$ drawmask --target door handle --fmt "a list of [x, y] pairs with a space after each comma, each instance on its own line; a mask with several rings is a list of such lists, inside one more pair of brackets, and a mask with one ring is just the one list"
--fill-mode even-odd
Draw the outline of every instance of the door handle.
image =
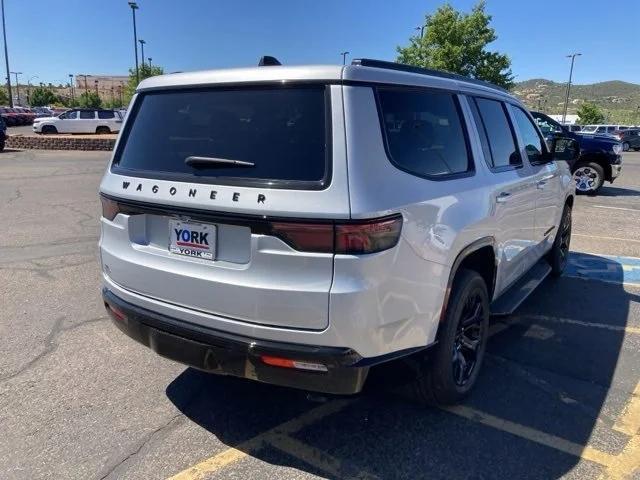
[[511, 195], [509, 192], [502, 192], [497, 196], [496, 201], [498, 203], [505, 203]]

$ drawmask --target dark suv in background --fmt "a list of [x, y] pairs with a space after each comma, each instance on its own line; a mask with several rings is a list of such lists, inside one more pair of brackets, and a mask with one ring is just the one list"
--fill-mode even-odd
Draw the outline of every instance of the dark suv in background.
[[573, 132], [566, 126], [562, 125], [544, 113], [530, 111], [548, 142], [559, 137], [571, 138], [577, 140], [580, 146], [580, 157], [570, 166], [576, 185], [576, 192], [594, 195], [599, 191], [605, 181], [612, 182], [620, 175], [622, 167], [622, 144], [612, 136], [578, 133]]
[[634, 151], [640, 150], [640, 128], [630, 128], [632, 129], [621, 130], [614, 132], [614, 136], [621, 142], [623, 147], [623, 151], [635, 150]]

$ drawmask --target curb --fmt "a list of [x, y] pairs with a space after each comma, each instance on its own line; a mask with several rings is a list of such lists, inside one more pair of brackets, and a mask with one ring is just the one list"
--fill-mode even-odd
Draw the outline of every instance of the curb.
[[116, 138], [104, 138], [61, 136], [54, 136], [50, 135], [36, 136], [8, 135], [5, 144], [6, 148], [27, 149], [64, 150], [98, 150], [109, 151], [113, 150]]

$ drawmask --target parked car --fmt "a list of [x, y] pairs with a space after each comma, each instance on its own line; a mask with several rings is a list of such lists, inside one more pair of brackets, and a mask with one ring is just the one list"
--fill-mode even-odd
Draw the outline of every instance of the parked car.
[[636, 128], [631, 128], [626, 130], [622, 130], [614, 132], [614, 137], [622, 143], [623, 151], [635, 150], [634, 151], [640, 150], [640, 129]]
[[36, 118], [49, 117], [54, 116], [53, 110], [50, 109], [46, 107], [33, 107], [32, 109], [36, 114]]
[[122, 123], [122, 119], [119, 112], [113, 110], [93, 109], [72, 109], [61, 114], [56, 117], [46, 117], [34, 119], [33, 128], [34, 132], [43, 134], [60, 133], [93, 133], [102, 134], [115, 133], [119, 131]]
[[508, 313], [520, 303], [523, 284], [537, 285], [549, 272], [559, 276], [566, 264], [571, 232], [571, 213], [575, 191], [567, 163], [579, 154], [576, 140], [555, 138], [550, 150], [531, 116], [517, 98], [497, 87], [465, 77], [374, 60], [358, 60], [349, 66], [255, 68], [155, 76], [140, 83], [117, 150], [99, 186], [103, 209], [100, 246], [105, 305], [115, 324], [126, 334], [164, 356], [207, 370], [302, 389], [343, 394], [359, 392], [372, 365], [411, 355], [416, 371], [415, 390], [423, 401], [446, 404], [460, 401], [475, 384], [484, 354], [490, 312]]
[[29, 108], [21, 107], [15, 107], [14, 109], [21, 117], [23, 126], [24, 125], [31, 125], [36, 117], [35, 113], [30, 110]]
[[8, 107], [0, 107], [0, 114], [6, 126], [18, 126], [18, 116]]
[[574, 125], [566, 125], [567, 129], [572, 132], [579, 132], [582, 130], [582, 126], [580, 125], [572, 124]]
[[612, 182], [620, 175], [622, 168], [622, 144], [612, 135], [590, 134], [586, 135], [581, 132], [577, 133], [569, 131], [566, 127], [557, 122], [544, 113], [532, 111], [531, 113], [544, 135], [550, 141], [557, 137], [568, 137], [577, 140], [580, 146], [580, 158], [570, 166], [576, 186], [578, 192], [592, 195], [597, 194], [605, 181]]
[[0, 117], [0, 152], [4, 151], [7, 135], [6, 130], [7, 132], [7, 127], [2, 117]]
[[615, 131], [620, 130], [628, 129], [628, 126], [620, 125], [584, 125], [580, 131], [587, 134], [613, 134]]

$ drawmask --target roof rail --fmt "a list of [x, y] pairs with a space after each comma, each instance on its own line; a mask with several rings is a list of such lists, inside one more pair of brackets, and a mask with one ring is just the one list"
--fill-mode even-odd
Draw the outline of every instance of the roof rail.
[[503, 92], [511, 93], [504, 88], [489, 82], [480, 80], [465, 76], [448, 72], [420, 67], [394, 62], [363, 58], [359, 59], [354, 59], [351, 64], [357, 66], [361, 66], [379, 68], [420, 74], [456, 80], [483, 86], [499, 90]]

